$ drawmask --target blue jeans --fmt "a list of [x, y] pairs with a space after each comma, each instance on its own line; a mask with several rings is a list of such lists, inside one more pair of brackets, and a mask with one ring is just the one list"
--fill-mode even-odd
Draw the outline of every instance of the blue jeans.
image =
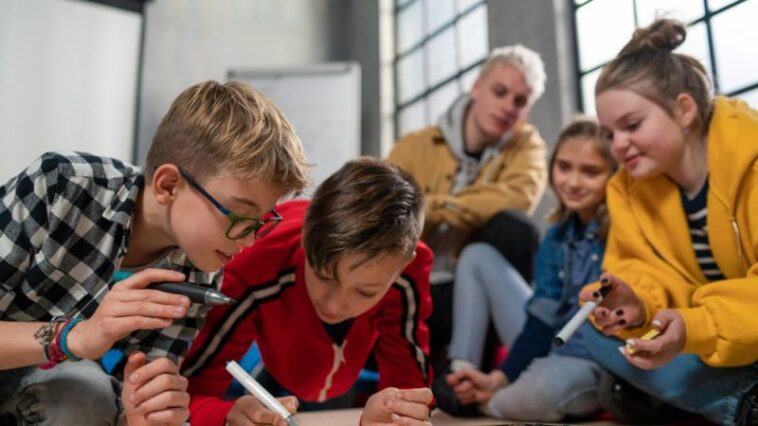
[[694, 354], [680, 354], [671, 363], [653, 370], [642, 370], [628, 363], [617, 349], [625, 343], [616, 338], [605, 336], [588, 323], [583, 326], [583, 336], [587, 348], [593, 358], [605, 369], [643, 391], [669, 404], [689, 412], [701, 415], [716, 423], [727, 425], [734, 425], [741, 401], [748, 389], [758, 381], [758, 363], [744, 367], [718, 368], [707, 366]]
[[[474, 243], [467, 246], [460, 256], [456, 270], [453, 311], [454, 315], [453, 332], [449, 353], [450, 359], [464, 359], [480, 367], [488, 324], [491, 318], [502, 343], [511, 347], [526, 323], [526, 305], [533, 292], [520, 273], [490, 244]], [[568, 415], [578, 417], [590, 415], [599, 409], [597, 390], [601, 370], [595, 362], [585, 359], [551, 354], [545, 357], [535, 359], [514, 383], [496, 392], [484, 408], [485, 413], [493, 417], [527, 421], [559, 421]]]
[[48, 370], [42, 370], [36, 367], [30, 367], [0, 371], [0, 414], [12, 414], [20, 425], [37, 425], [44, 426], [91, 425], [104, 426], [117, 425], [121, 409], [119, 400], [120, 388], [118, 381], [105, 373], [96, 362], [85, 360], [77, 362], [67, 362], [59, 364]]
[[511, 347], [526, 322], [526, 304], [533, 292], [519, 272], [491, 245], [484, 243], [474, 243], [467, 246], [460, 255], [456, 270], [453, 303], [453, 330], [449, 352], [449, 358], [466, 360], [480, 367], [490, 318], [502, 343]]
[[483, 411], [492, 417], [524, 421], [559, 422], [567, 416], [584, 417], [591, 415], [600, 409], [598, 394], [598, 387], [601, 370], [598, 364], [591, 360], [551, 354], [546, 357], [535, 359], [516, 381], [497, 391], [485, 406]]

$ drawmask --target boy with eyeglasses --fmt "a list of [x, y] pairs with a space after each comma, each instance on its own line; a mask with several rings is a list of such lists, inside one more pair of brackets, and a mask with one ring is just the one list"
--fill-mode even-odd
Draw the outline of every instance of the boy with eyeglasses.
[[[144, 171], [120, 161], [81, 153], [46, 153], [0, 189], [0, 412], [12, 424], [116, 424], [124, 412], [129, 425], [178, 424], [188, 417], [186, 382], [177, 372], [188, 345], [201, 327], [208, 307], [191, 304], [187, 297], [145, 288], [155, 282], [184, 282], [219, 288], [223, 263], [272, 229], [281, 218], [272, 208], [285, 194], [301, 190], [307, 182], [307, 168], [298, 136], [274, 104], [245, 83], [233, 82], [225, 84], [209, 81], [188, 88], [178, 96], [157, 129]], [[95, 361], [113, 346], [131, 354], [125, 368], [122, 401], [118, 398], [120, 383], [103, 372]], [[114, 285], [114, 275], [132, 274]]]
[[[237, 300], [236, 305], [219, 306], [212, 309], [181, 370], [189, 379], [191, 421], [193, 425], [285, 425], [285, 419], [262, 406], [251, 394], [232, 401], [224, 398], [232, 379], [224, 367], [227, 360], [240, 360], [254, 341], [258, 343], [265, 371], [257, 377], [270, 392], [289, 394], [315, 408], [326, 408], [351, 389], [371, 352], [378, 365], [379, 391], [367, 400], [361, 422], [363, 426], [398, 424], [428, 425], [431, 371], [428, 361], [428, 331], [425, 322], [431, 311], [429, 277], [432, 261], [431, 251], [419, 241], [423, 224], [423, 197], [414, 179], [388, 162], [379, 159], [363, 158], [348, 162], [319, 186], [311, 201], [290, 201], [276, 207], [285, 219], [266, 239], [244, 251], [225, 267], [222, 291]], [[298, 402], [291, 397], [283, 401], [294, 412]]]

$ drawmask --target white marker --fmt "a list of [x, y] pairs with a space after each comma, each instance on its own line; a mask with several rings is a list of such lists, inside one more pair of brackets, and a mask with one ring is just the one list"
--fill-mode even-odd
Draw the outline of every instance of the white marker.
[[226, 369], [240, 384], [263, 404], [267, 408], [283, 417], [287, 422], [289, 426], [298, 426], [295, 416], [291, 413], [261, 385], [252, 377], [235, 361], [228, 361], [226, 364]]
[[553, 341], [557, 346], [563, 346], [583, 323], [590, 314], [597, 306], [598, 304], [602, 302], [603, 298], [610, 290], [612, 286], [604, 286], [599, 289], [599, 299], [586, 302], [582, 307], [560, 331], [555, 337]]

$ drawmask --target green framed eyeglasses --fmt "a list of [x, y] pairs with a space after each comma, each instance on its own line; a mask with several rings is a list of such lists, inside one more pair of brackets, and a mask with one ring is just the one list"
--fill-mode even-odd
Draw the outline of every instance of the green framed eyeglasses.
[[188, 183], [209, 201], [223, 214], [231, 221], [226, 231], [225, 236], [232, 240], [240, 239], [254, 233], [256, 239], [262, 238], [271, 232], [282, 219], [282, 216], [274, 209], [260, 218], [246, 216], [235, 214], [225, 207], [205, 190], [187, 171], [179, 167], [180, 174], [186, 179]]

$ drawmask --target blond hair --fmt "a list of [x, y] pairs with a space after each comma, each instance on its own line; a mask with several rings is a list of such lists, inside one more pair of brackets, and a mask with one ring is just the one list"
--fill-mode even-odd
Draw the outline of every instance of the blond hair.
[[543, 61], [538, 53], [520, 44], [516, 45], [494, 48], [490, 53], [487, 59], [480, 69], [479, 78], [487, 74], [497, 64], [502, 64], [509, 65], [519, 70], [531, 91], [528, 102], [530, 106], [543, 95], [547, 78]]
[[245, 82], [234, 81], [223, 84], [213, 81], [206, 81], [190, 87], [182, 92], [174, 101], [159, 125], [147, 156], [146, 179], [150, 180], [155, 169], [165, 163], [175, 164], [184, 168], [200, 180], [223, 173], [240, 178], [257, 178], [274, 185], [288, 193], [298, 192], [308, 184], [308, 168], [300, 141], [293, 128], [273, 102]]

